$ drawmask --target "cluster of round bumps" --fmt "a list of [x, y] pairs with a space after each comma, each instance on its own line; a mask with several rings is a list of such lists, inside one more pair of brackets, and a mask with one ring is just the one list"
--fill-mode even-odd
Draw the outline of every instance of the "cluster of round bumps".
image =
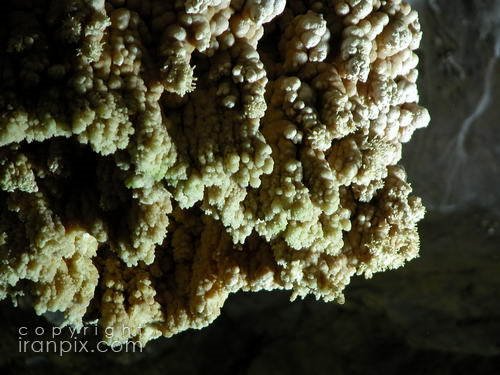
[[416, 49], [422, 36], [416, 12], [400, 0], [143, 0], [8, 0], [0, 19], [0, 298], [27, 298], [38, 313], [62, 311], [63, 323], [79, 327], [92, 320], [115, 334], [105, 336], [111, 345], [134, 339], [143, 343], [160, 336], [170, 336], [188, 328], [202, 328], [214, 320], [231, 292], [282, 289], [292, 290], [292, 298], [312, 295], [325, 300], [343, 301], [342, 291], [352, 277], [398, 267], [418, 254], [419, 241], [416, 225], [425, 212], [419, 198], [413, 196], [404, 171], [399, 164], [402, 143], [409, 141], [414, 130], [429, 123], [428, 111], [418, 105]]

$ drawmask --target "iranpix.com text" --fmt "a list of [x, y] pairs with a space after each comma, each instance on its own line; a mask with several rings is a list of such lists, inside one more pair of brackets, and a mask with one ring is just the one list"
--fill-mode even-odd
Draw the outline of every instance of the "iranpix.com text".
[[[79, 330], [73, 327], [60, 327], [56, 326], [52, 327], [31, 327], [21, 326], [18, 330], [18, 349], [20, 353], [51, 353], [61, 356], [67, 353], [88, 353], [123, 352], [142, 352], [143, 347], [139, 341], [130, 341], [122, 346], [121, 341], [112, 341], [112, 337], [117, 337], [116, 333], [112, 327], [108, 327], [102, 332], [106, 340], [101, 341], [86, 339], [86, 336], [98, 337], [98, 326], [85, 326]], [[126, 327], [122, 327], [118, 336], [132, 337], [130, 328]]]

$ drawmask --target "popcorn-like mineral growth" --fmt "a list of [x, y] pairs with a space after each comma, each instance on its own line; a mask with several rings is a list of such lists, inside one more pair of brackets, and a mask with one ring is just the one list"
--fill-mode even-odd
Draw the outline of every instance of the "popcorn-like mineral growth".
[[419, 240], [416, 225], [425, 212], [419, 198], [413, 196], [401, 165], [401, 147], [417, 128], [428, 125], [428, 111], [418, 105], [416, 49], [422, 36], [416, 12], [400, 0], [185, 0], [13, 0], [3, 2], [0, 24], [0, 298], [26, 296], [39, 314], [49, 311], [62, 311], [65, 323], [78, 327], [95, 318], [101, 327], [114, 329], [106, 339], [114, 343], [135, 339], [143, 343], [160, 336], [169, 336], [186, 329], [204, 327], [216, 318], [229, 292], [290, 289], [292, 299], [310, 294], [327, 301], [343, 301], [342, 291], [354, 274], [370, 277], [373, 273], [397, 267], [418, 255]]

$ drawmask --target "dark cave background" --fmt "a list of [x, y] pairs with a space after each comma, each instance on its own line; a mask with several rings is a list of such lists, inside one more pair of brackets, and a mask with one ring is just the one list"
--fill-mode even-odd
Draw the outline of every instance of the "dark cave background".
[[16, 309], [7, 301], [0, 303], [0, 373], [51, 374], [81, 374], [88, 373], [173, 374], [224, 373], [237, 374], [461, 374], [500, 374], [500, 52], [500, 0], [471, 1], [422, 0], [410, 2], [419, 10], [424, 37], [420, 51], [420, 83], [421, 102], [430, 110], [432, 121], [428, 128], [416, 132], [411, 142], [405, 146], [403, 163], [417, 195], [422, 197], [427, 208], [427, 215], [420, 225], [422, 243], [420, 257], [398, 270], [375, 275], [371, 280], [355, 278], [345, 291], [345, 305], [319, 302], [311, 298], [289, 302], [289, 292], [239, 293], [230, 297], [217, 320], [205, 330], [185, 332], [169, 339], [160, 339], [148, 344], [142, 353], [67, 353], [61, 357], [56, 354], [18, 353], [18, 329], [22, 326], [51, 328], [45, 318], [36, 316], [31, 309]]

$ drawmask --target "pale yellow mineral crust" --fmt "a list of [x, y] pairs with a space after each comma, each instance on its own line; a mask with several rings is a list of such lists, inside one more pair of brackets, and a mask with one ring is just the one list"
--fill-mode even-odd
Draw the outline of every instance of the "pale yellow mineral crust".
[[417, 15], [406, 3], [396, 0], [191, 0], [181, 1], [145, 0], [10, 0], [3, 7], [0, 22], [0, 298], [29, 298], [37, 313], [62, 311], [65, 323], [78, 327], [96, 318], [111, 346], [134, 339], [143, 343], [160, 336], [170, 336], [186, 329], [205, 327], [217, 317], [230, 292], [291, 289], [292, 299], [310, 294], [326, 301], [344, 301], [343, 290], [354, 274], [370, 277], [373, 273], [398, 267], [418, 255], [419, 240], [416, 225], [425, 212], [419, 198], [413, 196], [400, 161], [402, 143], [409, 141], [414, 130], [429, 124], [428, 110], [418, 105], [416, 53], [422, 35]]

